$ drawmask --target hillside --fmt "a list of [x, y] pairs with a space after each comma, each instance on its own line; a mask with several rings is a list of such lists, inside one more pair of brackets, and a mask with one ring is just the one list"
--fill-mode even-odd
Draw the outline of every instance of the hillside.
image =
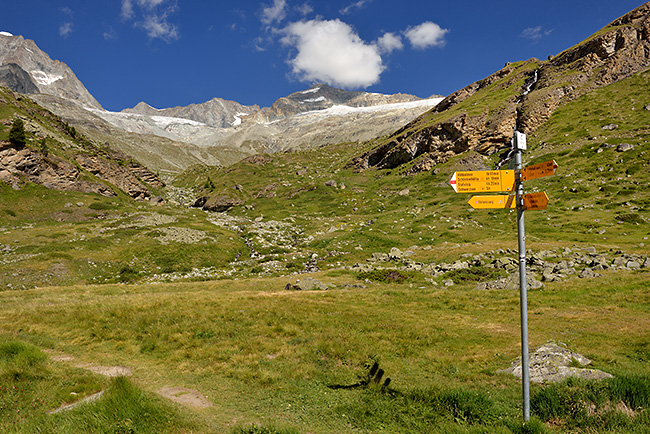
[[[151, 190], [161, 188], [164, 184], [146, 168], [128, 156], [113, 149], [106, 144], [97, 144], [47, 110], [41, 107], [28, 98], [14, 93], [5, 88], [0, 88], [0, 142], [1, 146], [0, 171], [2, 181], [18, 190], [31, 183], [42, 185], [55, 190], [94, 193], [113, 198], [121, 194], [139, 200], [149, 199], [151, 195]], [[25, 137], [22, 144], [8, 140], [10, 130], [15, 120], [22, 122]]]

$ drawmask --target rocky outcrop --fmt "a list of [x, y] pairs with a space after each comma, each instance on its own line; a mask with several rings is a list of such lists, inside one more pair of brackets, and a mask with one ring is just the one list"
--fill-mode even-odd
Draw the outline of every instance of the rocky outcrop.
[[372, 167], [391, 169], [418, 158], [412, 171], [427, 170], [457, 154], [472, 150], [488, 155], [508, 146], [514, 129], [530, 134], [546, 122], [558, 107], [592, 90], [629, 77], [650, 66], [650, 3], [646, 3], [612, 23], [585, 41], [543, 62], [533, 59], [517, 64], [508, 64], [501, 70], [450, 95], [431, 110], [393, 134], [376, 148], [354, 159], [350, 164], [360, 170]]
[[29, 148], [17, 148], [7, 142], [1, 142], [0, 147], [0, 181], [7, 183], [18, 189], [27, 181], [42, 185], [48, 188], [61, 191], [74, 191], [88, 193], [96, 193], [109, 197], [117, 195], [112, 189], [103, 184], [86, 180], [80, 178], [81, 173], [78, 168], [63, 158], [52, 156], [46, 156]]
[[76, 162], [84, 169], [99, 178], [112, 184], [133, 198], [140, 200], [144, 200], [150, 198], [150, 193], [127, 168], [121, 166], [115, 162], [93, 155], [88, 155], [80, 154], [75, 157]]
[[241, 199], [235, 198], [228, 196], [223, 195], [215, 197], [202, 196], [195, 200], [195, 201], [192, 205], [192, 207], [205, 209], [204, 210], [222, 213], [227, 211], [231, 208], [235, 206], [243, 205], [245, 203]]

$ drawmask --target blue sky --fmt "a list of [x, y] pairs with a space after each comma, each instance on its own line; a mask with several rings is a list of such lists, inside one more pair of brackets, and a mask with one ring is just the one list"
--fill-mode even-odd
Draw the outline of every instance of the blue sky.
[[389, 93], [408, 93], [423, 97], [438, 94], [446, 95], [488, 75], [503, 67], [506, 62], [536, 58], [545, 59], [579, 42], [620, 16], [641, 5], [643, 1], [617, 0], [474, 1], [402, 0], [330, 0], [326, 2], [311, 0], [231, 0], [209, 1], [173, 0], [23, 0], [4, 3], [0, 17], [0, 30], [31, 39], [52, 58], [67, 63], [88, 89], [106, 109], [117, 111], [144, 101], [158, 108], [204, 102], [215, 97], [238, 101], [243, 104], [269, 106], [277, 99], [321, 81], [345, 89]]

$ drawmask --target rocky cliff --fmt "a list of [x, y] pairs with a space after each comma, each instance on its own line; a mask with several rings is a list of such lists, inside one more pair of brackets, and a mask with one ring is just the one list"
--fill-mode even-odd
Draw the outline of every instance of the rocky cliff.
[[408, 172], [427, 170], [457, 154], [471, 150], [488, 155], [508, 147], [514, 129], [530, 134], [546, 122], [558, 107], [583, 95], [591, 90], [629, 77], [650, 66], [650, 3], [646, 3], [633, 11], [616, 20], [581, 43], [545, 61], [534, 59], [507, 65], [501, 70], [450, 95], [433, 109], [394, 133], [372, 150], [354, 159], [351, 164], [361, 170], [371, 167], [392, 168], [417, 159]]

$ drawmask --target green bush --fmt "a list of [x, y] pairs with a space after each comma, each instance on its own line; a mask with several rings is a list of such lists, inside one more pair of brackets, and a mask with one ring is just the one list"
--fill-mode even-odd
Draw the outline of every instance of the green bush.
[[101, 202], [94, 202], [89, 205], [89, 209], [96, 210], [106, 210], [113, 209], [116, 207], [115, 206]]
[[468, 268], [450, 271], [444, 274], [444, 279], [452, 279], [454, 283], [467, 282], [483, 282], [496, 279], [503, 277], [503, 273], [499, 269], [482, 266], [474, 266]]
[[24, 146], [26, 143], [26, 135], [24, 127], [24, 122], [18, 118], [13, 121], [11, 129], [9, 133], [9, 141], [13, 144], [17, 146]]

